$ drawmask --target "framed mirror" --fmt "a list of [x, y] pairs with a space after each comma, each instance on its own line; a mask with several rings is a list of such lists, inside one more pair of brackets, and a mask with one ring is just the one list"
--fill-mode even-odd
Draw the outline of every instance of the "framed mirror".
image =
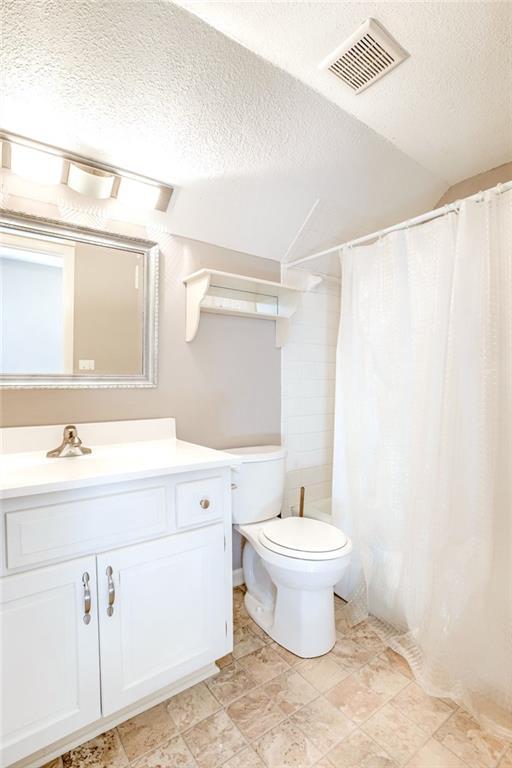
[[155, 387], [157, 382], [158, 265], [159, 253], [156, 243], [4, 211], [0, 216], [0, 388]]

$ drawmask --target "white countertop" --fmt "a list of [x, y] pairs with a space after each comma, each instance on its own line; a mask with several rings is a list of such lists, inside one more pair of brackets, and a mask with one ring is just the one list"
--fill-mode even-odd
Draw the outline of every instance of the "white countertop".
[[240, 463], [233, 455], [172, 438], [168, 439], [149, 440], [116, 444], [89, 445], [92, 449], [92, 454], [69, 458], [46, 458], [45, 451], [10, 453], [0, 456], [0, 499], [58, 491], [71, 490], [88, 486], [126, 481], [199, 470], [206, 470], [218, 467], [236, 466]]

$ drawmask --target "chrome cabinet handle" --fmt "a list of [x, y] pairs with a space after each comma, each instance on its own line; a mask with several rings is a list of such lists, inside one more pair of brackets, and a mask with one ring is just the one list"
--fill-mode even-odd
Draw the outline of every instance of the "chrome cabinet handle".
[[108, 599], [107, 614], [109, 617], [113, 615], [114, 610], [113, 606], [115, 601], [115, 587], [113, 577], [113, 570], [111, 566], [108, 566], [106, 570], [106, 574], [108, 578]]
[[84, 611], [83, 620], [84, 624], [88, 625], [91, 620], [91, 593], [90, 589], [89, 584], [90, 577], [88, 572], [84, 572], [82, 576], [82, 582], [84, 589]]
[[205, 510], [209, 508], [210, 504], [210, 502], [208, 498], [202, 498], [199, 503], [202, 509]]

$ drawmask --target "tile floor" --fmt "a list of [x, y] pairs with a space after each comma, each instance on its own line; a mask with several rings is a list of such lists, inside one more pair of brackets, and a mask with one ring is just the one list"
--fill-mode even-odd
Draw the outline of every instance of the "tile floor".
[[483, 731], [463, 710], [444, 700], [430, 698], [417, 686], [405, 661], [383, 645], [367, 623], [351, 629], [344, 618], [344, 603], [336, 599], [338, 641], [328, 656], [304, 661], [272, 642], [245, 613], [242, 588], [234, 590], [234, 651], [219, 661], [220, 674], [127, 721], [47, 765], [51, 768], [228, 768], [438, 768], [512, 768], [512, 747]]

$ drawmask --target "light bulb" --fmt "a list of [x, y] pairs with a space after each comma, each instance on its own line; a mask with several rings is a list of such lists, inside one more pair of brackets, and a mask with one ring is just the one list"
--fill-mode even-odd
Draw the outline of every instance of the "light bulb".
[[61, 180], [63, 164], [63, 160], [61, 157], [41, 151], [19, 144], [11, 143], [11, 171], [15, 174], [34, 182], [44, 184], [59, 184]]
[[154, 209], [158, 203], [160, 196], [160, 187], [134, 180], [126, 177], [122, 177], [117, 195], [117, 199], [122, 202], [134, 207], [150, 209]]

